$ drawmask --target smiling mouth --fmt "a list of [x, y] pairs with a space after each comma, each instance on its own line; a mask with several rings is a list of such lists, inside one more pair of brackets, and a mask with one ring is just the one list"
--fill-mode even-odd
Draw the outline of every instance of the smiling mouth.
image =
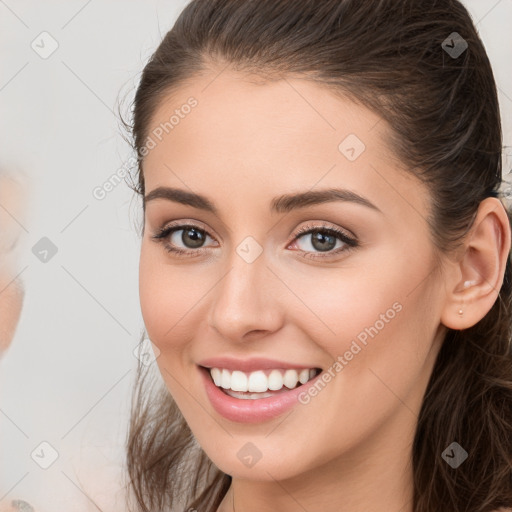
[[259, 370], [251, 372], [246, 372], [221, 368], [211, 368], [201, 367], [208, 372], [215, 386], [228, 395], [234, 398], [245, 399], [260, 399], [274, 396], [281, 393], [286, 392], [301, 386], [317, 376], [322, 371], [320, 368], [300, 369], [275, 369]]

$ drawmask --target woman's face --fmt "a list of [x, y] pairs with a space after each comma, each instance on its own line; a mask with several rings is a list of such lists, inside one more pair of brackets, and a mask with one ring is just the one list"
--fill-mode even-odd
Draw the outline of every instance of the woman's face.
[[[327, 464], [351, 467], [369, 462], [364, 453], [387, 458], [401, 445], [409, 449], [422, 399], [444, 331], [440, 324], [443, 293], [427, 222], [430, 198], [426, 189], [401, 168], [385, 143], [386, 125], [378, 116], [348, 100], [340, 99], [313, 82], [289, 79], [263, 85], [251, 83], [238, 73], [226, 71], [203, 76], [162, 102], [150, 125], [148, 151], [144, 164], [146, 194], [145, 224], [140, 263], [140, 300], [148, 335], [160, 352], [157, 362], [164, 380], [200, 445], [221, 470], [236, 477], [265, 480], [290, 478]], [[282, 387], [268, 398], [246, 392], [243, 399], [229, 396], [220, 387], [262, 389]], [[294, 390], [294, 369], [322, 369], [314, 379]], [[221, 374], [218, 388], [202, 366], [242, 372]], [[326, 190], [339, 190], [328, 197]]]

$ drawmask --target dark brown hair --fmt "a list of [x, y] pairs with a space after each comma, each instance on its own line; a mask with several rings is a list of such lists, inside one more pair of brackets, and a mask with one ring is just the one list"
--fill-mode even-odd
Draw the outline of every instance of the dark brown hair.
[[[496, 86], [489, 60], [467, 10], [455, 0], [195, 0], [188, 4], [144, 68], [135, 97], [131, 130], [138, 157], [137, 192], [144, 194], [143, 152], [154, 112], [171, 91], [192, 82], [201, 72], [228, 67], [268, 81], [294, 76], [312, 80], [373, 110], [389, 124], [391, 135], [390, 146], [411, 173], [427, 184], [431, 193], [431, 215], [429, 219], [434, 246], [444, 254], [456, 248], [471, 227], [480, 202], [488, 196], [500, 197], [502, 138]], [[422, 405], [413, 446], [414, 512], [450, 511], [489, 512], [503, 506], [512, 506], [512, 359], [511, 336], [511, 263], [509, 254], [500, 296], [486, 316], [473, 327], [462, 331], [449, 330], [438, 356]], [[216, 511], [231, 482], [231, 477], [219, 471], [201, 450], [167, 389], [141, 365], [133, 398], [132, 416], [127, 444], [127, 466], [137, 510], [185, 510]], [[469, 453], [467, 460], [455, 470], [442, 459], [441, 453], [455, 440]], [[459, 56], [450, 55], [443, 42], [456, 31], [469, 45]]]

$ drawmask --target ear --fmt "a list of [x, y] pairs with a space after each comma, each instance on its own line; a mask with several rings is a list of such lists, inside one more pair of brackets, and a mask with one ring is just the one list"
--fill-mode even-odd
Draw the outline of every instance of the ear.
[[489, 311], [497, 299], [503, 282], [506, 264], [509, 258], [511, 243], [511, 228], [507, 213], [503, 205], [499, 199], [490, 197], [480, 203], [475, 220], [471, 229], [465, 238], [464, 245], [458, 258], [447, 265], [446, 282], [446, 299], [441, 316], [441, 321], [446, 327], [457, 330], [467, 329], [480, 321]]

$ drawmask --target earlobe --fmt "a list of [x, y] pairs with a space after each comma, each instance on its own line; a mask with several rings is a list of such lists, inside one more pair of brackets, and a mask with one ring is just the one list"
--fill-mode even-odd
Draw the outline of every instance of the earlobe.
[[446, 302], [442, 312], [441, 321], [446, 327], [457, 330], [470, 328], [480, 321], [489, 311], [497, 299], [502, 285], [506, 266], [510, 254], [511, 236], [510, 223], [505, 209], [502, 203], [496, 198], [488, 198], [481, 202], [473, 225], [466, 237], [461, 258], [452, 264], [448, 270], [448, 282]]

